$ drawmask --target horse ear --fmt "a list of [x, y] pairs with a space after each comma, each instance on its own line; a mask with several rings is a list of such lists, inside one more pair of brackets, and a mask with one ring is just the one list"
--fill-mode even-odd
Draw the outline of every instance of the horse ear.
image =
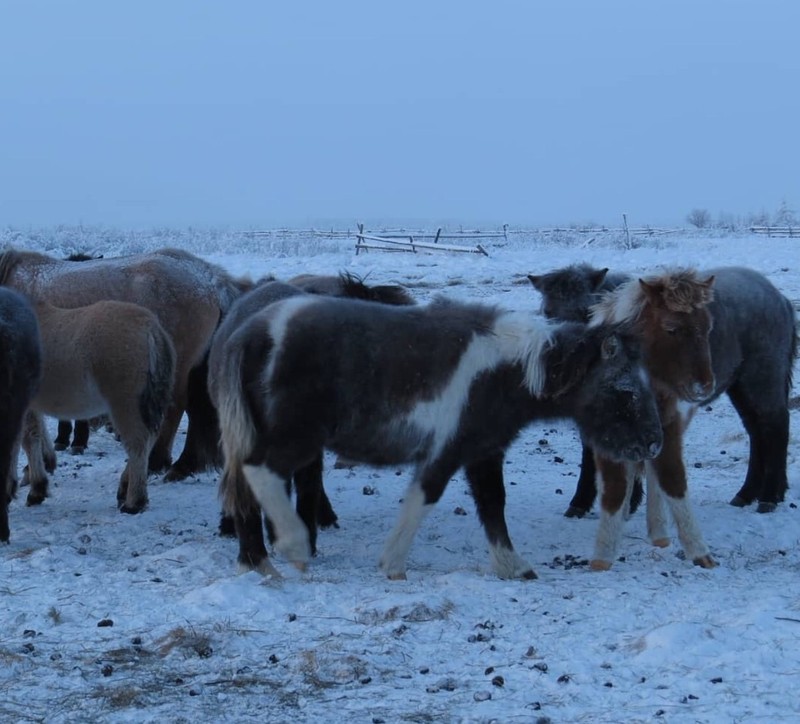
[[600, 287], [604, 281], [606, 276], [609, 270], [608, 268], [604, 268], [593, 272], [590, 276], [590, 280], [592, 291], [597, 291]]
[[621, 343], [619, 338], [616, 334], [611, 334], [604, 339], [601, 345], [601, 355], [603, 360], [610, 360], [617, 356], [620, 350]]
[[711, 276], [706, 279], [706, 280], [702, 282], [702, 285], [710, 289], [713, 285], [715, 281], [715, 275], [711, 275]]
[[592, 353], [591, 348], [584, 339], [574, 337], [570, 334], [553, 347], [548, 355], [546, 393], [548, 397], [556, 398], [568, 392], [585, 378], [592, 360], [596, 352]]
[[643, 292], [649, 301], [655, 303], [660, 299], [663, 290], [663, 286], [661, 283], [657, 282], [650, 283], [640, 278], [639, 281], [640, 286]]
[[542, 279], [542, 275], [534, 275], [530, 274], [526, 276], [532, 284], [538, 291], [542, 291], [541, 285]]

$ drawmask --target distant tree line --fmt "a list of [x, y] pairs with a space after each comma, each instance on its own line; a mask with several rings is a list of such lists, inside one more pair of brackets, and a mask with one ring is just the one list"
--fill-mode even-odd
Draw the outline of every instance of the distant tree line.
[[756, 226], [800, 226], [800, 220], [785, 198], [774, 213], [763, 210], [742, 215], [737, 215], [727, 212], [720, 212], [715, 221], [708, 209], [698, 208], [693, 209], [686, 215], [686, 222], [698, 229], [714, 228], [728, 230], [734, 230]]

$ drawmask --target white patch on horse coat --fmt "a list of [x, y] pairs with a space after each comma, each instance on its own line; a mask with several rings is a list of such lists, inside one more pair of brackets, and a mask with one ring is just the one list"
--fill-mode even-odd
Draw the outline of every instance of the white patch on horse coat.
[[645, 461], [646, 475], [646, 516], [648, 536], [651, 542], [658, 541], [667, 541], [669, 537], [664, 500], [664, 494], [659, 481], [658, 475], [651, 461]]
[[437, 457], [458, 429], [463, 408], [467, 400], [472, 383], [481, 372], [492, 370], [502, 363], [522, 362], [525, 374], [525, 385], [534, 396], [540, 396], [543, 389], [546, 373], [542, 360], [543, 351], [551, 339], [552, 326], [542, 319], [521, 313], [509, 312], [501, 315], [496, 321], [491, 333], [473, 336], [448, 382], [435, 399], [417, 403], [404, 420], [419, 431], [422, 437], [431, 436], [432, 442], [429, 452], [429, 460]]
[[[626, 491], [624, 499], [619, 509], [612, 514], [601, 505], [599, 509], [599, 523], [594, 545], [593, 561], [600, 561], [611, 563], [615, 560], [626, 517], [626, 513], [629, 509], [631, 495], [636, 467], [636, 463], [625, 463]], [[598, 497], [602, 499], [605, 487], [605, 482], [599, 469], [596, 475], [596, 485], [598, 493]]]
[[425, 504], [425, 494], [419, 482], [415, 480], [409, 486], [404, 497], [399, 520], [392, 531], [387, 540], [380, 561], [380, 568], [391, 578], [405, 577], [407, 556], [416, 533], [424, 519], [434, 506]]
[[638, 279], [633, 279], [624, 283], [615, 289], [604, 294], [600, 301], [589, 308], [589, 321], [588, 326], [595, 327], [605, 324], [614, 324], [631, 322], [638, 318], [642, 310], [645, 299], [644, 294]]
[[503, 546], [489, 544], [490, 556], [493, 569], [498, 577], [502, 579], [518, 579], [529, 576], [534, 573], [532, 566], [512, 549]]
[[283, 346], [289, 324], [292, 318], [300, 311], [308, 306], [319, 302], [318, 298], [311, 296], [301, 295], [285, 299], [273, 305], [274, 313], [270, 316], [268, 324], [268, 332], [273, 341], [273, 348], [263, 378], [268, 381], [272, 379], [272, 375]]
[[310, 556], [310, 546], [307, 529], [296, 513], [286, 492], [285, 480], [265, 466], [242, 465], [242, 470], [249, 485], [259, 503], [274, 525], [277, 536], [275, 546], [286, 558], [294, 563], [306, 564]]

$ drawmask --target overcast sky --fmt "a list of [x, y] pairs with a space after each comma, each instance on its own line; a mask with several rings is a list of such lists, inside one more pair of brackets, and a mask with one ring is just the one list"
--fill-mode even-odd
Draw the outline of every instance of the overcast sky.
[[800, 208], [800, 0], [553, 0], [549, 2], [445, 0], [276, 2], [261, 1], [143, 0], [0, 0], [0, 225], [96, 224], [143, 227], [158, 225], [243, 227], [391, 221], [539, 225], [590, 221], [618, 225], [624, 212], [632, 224], [681, 224], [692, 207], [736, 213], [776, 209], [782, 200]]

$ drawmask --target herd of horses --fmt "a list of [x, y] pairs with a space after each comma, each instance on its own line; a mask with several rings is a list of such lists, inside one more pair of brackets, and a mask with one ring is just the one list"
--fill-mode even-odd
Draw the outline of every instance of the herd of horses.
[[[265, 537], [301, 571], [316, 552], [317, 528], [336, 524], [337, 516], [324, 489], [323, 451], [328, 450], [353, 463], [412, 466], [412, 476], [379, 563], [390, 579], [406, 578], [406, 558], [419, 526], [457, 470], [463, 469], [487, 539], [493, 571], [501, 578], [536, 578], [533, 568], [514, 549], [505, 520], [504, 456], [520, 432], [534, 420], [573, 419], [584, 446], [578, 487], [565, 516], [583, 517], [599, 494], [599, 526], [590, 568], [605, 571], [615, 559], [624, 521], [637, 508], [645, 483], [647, 532], [653, 546], [669, 545], [668, 509], [687, 559], [707, 569], [716, 566], [692, 512], [682, 451], [682, 437], [697, 407], [727, 393], [750, 439], [750, 454], [745, 481], [730, 503], [770, 513], [785, 499], [789, 434], [788, 402], [799, 341], [793, 305], [763, 275], [746, 268], [672, 269], [639, 278], [578, 264], [528, 278], [542, 297], [541, 313], [437, 298], [420, 305], [399, 285], [369, 286], [353, 275], [302, 276], [286, 281], [240, 279], [186, 251], [171, 249], [117, 258], [62, 260], [32, 251], [8, 249], [0, 254], [0, 390], [5, 412], [0, 422], [0, 541], [10, 540], [8, 505], [16, 494], [18, 450], [26, 452], [27, 505], [43, 502], [57, 454], [43, 417], [61, 419], [57, 449], [69, 447], [68, 419], [77, 421], [73, 450], [86, 448], [89, 419], [107, 416], [128, 457], [116, 494], [119, 511], [134, 514], [148, 507], [147, 477], [157, 472], [174, 481], [211, 467], [220, 468], [221, 532], [237, 536], [239, 569], [280, 577], [269, 558]], [[172, 445], [183, 414], [188, 418], [185, 447], [173, 462]]]

